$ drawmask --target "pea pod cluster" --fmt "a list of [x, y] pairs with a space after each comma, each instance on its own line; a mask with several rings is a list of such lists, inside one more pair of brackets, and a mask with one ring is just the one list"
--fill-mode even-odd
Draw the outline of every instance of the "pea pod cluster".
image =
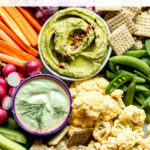
[[124, 91], [124, 95], [123, 99], [124, 103], [126, 106], [131, 105], [135, 105], [140, 108], [144, 109], [146, 113], [146, 122], [150, 124], [150, 114], [147, 112], [150, 112], [150, 38], [149, 38], [145, 40], [145, 47], [140, 50], [135, 50], [135, 46], [134, 46], [123, 55], [121, 56], [112, 56], [109, 60], [108, 66], [106, 72], [106, 76], [107, 78], [110, 82], [105, 92], [107, 94], [109, 94], [118, 88], [122, 89]]

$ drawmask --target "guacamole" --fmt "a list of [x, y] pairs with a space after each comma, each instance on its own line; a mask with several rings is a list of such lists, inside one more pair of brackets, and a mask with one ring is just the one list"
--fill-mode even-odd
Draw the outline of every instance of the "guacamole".
[[104, 23], [100, 20], [98, 16], [92, 12], [86, 9], [82, 8], [67, 8], [56, 13], [48, 20], [43, 29], [41, 33], [39, 46], [42, 56], [48, 65], [54, 70], [60, 74], [63, 75], [76, 78], [85, 78], [89, 77], [97, 72], [100, 68], [107, 54], [108, 50], [108, 46], [107, 37], [108, 37], [107, 30]]
[[38, 78], [28, 82], [21, 87], [17, 93], [14, 105], [17, 118], [25, 128], [33, 132], [41, 133], [45, 133], [50, 132], [61, 126], [64, 122], [68, 116], [70, 109], [70, 104], [68, 96], [64, 89], [58, 84], [55, 82], [51, 80], [43, 78]]

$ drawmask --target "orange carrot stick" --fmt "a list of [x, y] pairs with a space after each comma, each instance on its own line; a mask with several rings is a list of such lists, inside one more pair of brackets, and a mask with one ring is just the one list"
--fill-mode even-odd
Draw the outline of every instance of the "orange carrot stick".
[[38, 43], [38, 36], [36, 32], [28, 22], [18, 10], [14, 7], [5, 7], [5, 9], [15, 22], [21, 30], [22, 32], [25, 36], [32, 46], [36, 46]]
[[17, 7], [17, 8], [27, 20], [33, 27], [37, 32], [40, 32], [42, 27], [42, 25], [43, 23], [39, 20], [35, 18], [33, 13], [30, 9], [21, 7]]
[[10, 51], [14, 53], [19, 57], [24, 59], [27, 60], [33, 59], [39, 61], [40, 62], [38, 59], [31, 55], [27, 53], [22, 50], [20, 50], [16, 48], [1, 40], [0, 41], [0, 47], [5, 48], [3, 49], [8, 49]]
[[2, 47], [0, 47], [0, 53], [6, 54], [6, 55], [14, 57], [24, 61], [27, 60], [23, 58], [18, 56], [14, 53], [10, 51], [9, 50]]
[[21, 48], [7, 35], [1, 28], [0, 30], [0, 38], [6, 42], [19, 49]]
[[22, 67], [23, 69], [24, 65], [25, 62], [16, 58], [10, 56], [0, 53], [0, 61], [2, 61], [6, 63], [10, 63], [15, 65], [19, 67]]
[[30, 47], [27, 45], [15, 34], [6, 26], [0, 21], [0, 29], [1, 29], [7, 33], [10, 37], [11, 38], [23, 49], [30, 54], [36, 57], [39, 55], [39, 52], [35, 49], [31, 47]]
[[23, 34], [20, 29], [17, 25], [5, 10], [3, 7], [0, 7], [0, 16], [2, 17], [2, 21], [3, 19], [4, 21], [9, 27], [9, 29], [10, 27], [12, 31], [21, 38], [23, 42], [27, 44], [29, 47], [30, 45], [30, 44], [26, 38]]

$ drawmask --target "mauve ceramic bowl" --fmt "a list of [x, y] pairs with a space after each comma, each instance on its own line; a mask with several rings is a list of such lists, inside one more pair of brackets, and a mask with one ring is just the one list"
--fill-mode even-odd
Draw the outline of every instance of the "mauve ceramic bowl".
[[[58, 77], [59, 78], [60, 78], [67, 81], [72, 81], [83, 80], [93, 77], [99, 73], [100, 73], [107, 63], [110, 57], [112, 50], [113, 49], [109, 46], [108, 45], [108, 50], [107, 55], [101, 66], [98, 71], [94, 74], [86, 78], [77, 78], [66, 76], [60, 74], [56, 71], [54, 70], [48, 65], [43, 57], [42, 53], [40, 49], [40, 46], [38, 46], [39, 48], [39, 52], [41, 60], [47, 70], [52, 74]], [[106, 22], [104, 21], [102, 17], [101, 17], [95, 13], [91, 11], [93, 14], [94, 15], [98, 17], [104, 24], [106, 28], [108, 35], [108, 36], [110, 35], [110, 31], [108, 26]], [[45, 27], [51, 18], [51, 16], [44, 24], [41, 30], [39, 36], [38, 43], [39, 45], [40, 41], [41, 35]]]
[[[39, 75], [35, 75], [30, 77], [26, 79], [17, 87], [15, 92], [13, 96], [12, 108], [14, 116], [14, 118], [15, 118], [17, 122], [20, 126], [22, 128], [26, 131], [32, 134], [40, 136], [43, 136], [52, 134], [58, 131], [63, 128], [66, 124], [70, 116], [72, 111], [72, 106], [71, 108], [72, 103], [72, 99], [71, 94], [66, 84], [61, 80], [56, 77], [53, 76], [48, 74], [37, 74]], [[36, 79], [40, 79], [38, 78], [46, 78], [55, 82], [63, 88], [66, 93], [68, 97], [69, 105], [69, 112], [63, 123], [62, 123], [54, 129], [52, 130], [50, 130], [46, 132], [37, 132], [30, 130], [32, 129], [27, 129], [19, 119], [16, 112], [15, 104], [16, 96], [18, 92], [22, 87], [22, 86], [26, 84], [32, 80]]]

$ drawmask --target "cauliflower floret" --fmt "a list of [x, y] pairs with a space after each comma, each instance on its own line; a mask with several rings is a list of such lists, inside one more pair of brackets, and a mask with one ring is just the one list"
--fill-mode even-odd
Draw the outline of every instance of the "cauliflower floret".
[[95, 126], [93, 133], [93, 137], [96, 139], [94, 140], [98, 140], [101, 144], [104, 143], [104, 142], [108, 137], [111, 131], [112, 123], [113, 122], [109, 122], [108, 120], [108, 122], [100, 120], [99, 119], [96, 123], [96, 128]]
[[127, 107], [123, 110], [122, 111], [120, 115], [119, 116], [119, 120], [121, 121], [125, 121], [129, 120], [138, 125], [142, 125], [145, 121], [146, 117], [144, 110], [136, 107], [137, 106], [131, 105]]
[[139, 145], [134, 146], [132, 149], [129, 150], [143, 150], [141, 146]]
[[118, 134], [118, 137], [109, 137], [106, 145], [107, 145], [108, 150], [110, 149], [111, 150], [129, 150], [135, 146], [136, 142], [136, 137], [135, 137], [133, 132], [129, 130], [128, 132], [125, 130], [122, 131], [122, 132]]
[[88, 147], [92, 149], [93, 148], [96, 150], [100, 150], [101, 148], [101, 144], [98, 142], [92, 140], [91, 142], [90, 140], [90, 144], [89, 142]]
[[125, 106], [122, 100], [122, 97], [124, 92], [122, 90], [118, 89], [117, 89], [111, 93], [110, 96], [118, 101], [119, 104], [121, 108], [125, 108]]
[[145, 150], [150, 150], [150, 136], [146, 137], [145, 139], [141, 139], [140, 143], [141, 147]]
[[150, 137], [150, 124], [148, 124], [147, 127], [148, 133]]
[[126, 130], [128, 133], [128, 131], [132, 131], [134, 134], [134, 135], [137, 139], [138, 142], [143, 136], [144, 138], [144, 133], [141, 126], [134, 125], [131, 121], [123, 122], [118, 121], [120, 120], [116, 120], [114, 123], [114, 125], [111, 130], [111, 134], [116, 137], [118, 137], [118, 134], [121, 133], [121, 132]]

